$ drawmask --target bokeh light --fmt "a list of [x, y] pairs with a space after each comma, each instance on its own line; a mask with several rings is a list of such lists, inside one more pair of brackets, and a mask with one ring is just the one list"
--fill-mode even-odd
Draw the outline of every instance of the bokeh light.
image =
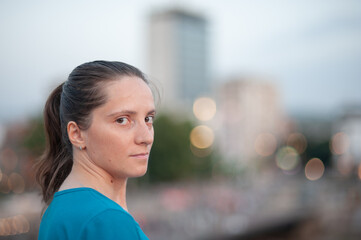
[[283, 147], [278, 150], [276, 156], [276, 163], [279, 168], [285, 171], [290, 171], [295, 170], [300, 163], [300, 158], [298, 153], [294, 148], [287, 146], [288, 147]]
[[197, 119], [203, 121], [207, 121], [211, 120], [214, 116], [216, 112], [216, 104], [214, 100], [210, 98], [206, 97], [203, 97], [196, 99], [193, 105], [193, 112]]
[[256, 151], [259, 155], [264, 156], [268, 156], [272, 155], [275, 151], [277, 147], [277, 141], [274, 135], [270, 133], [260, 133], [256, 138], [254, 145]]
[[307, 146], [307, 141], [305, 137], [302, 133], [293, 133], [289, 135], [287, 139], [287, 145], [292, 147], [300, 154], [301, 154], [306, 150]]
[[30, 230], [30, 226], [29, 221], [24, 217], [26, 216], [20, 215], [19, 215], [15, 217], [15, 229], [19, 234], [28, 232]]
[[0, 154], [0, 161], [2, 165], [6, 171], [11, 171], [15, 169], [17, 165], [18, 161], [18, 158], [16, 154], [11, 148], [7, 147], [8, 148], [3, 149]]
[[308, 161], [305, 167], [305, 174], [306, 178], [312, 181], [318, 180], [319, 179], [323, 176], [325, 168], [323, 162], [318, 158], [312, 158], [312, 159]]
[[330, 150], [331, 150], [333, 154], [340, 155], [341, 155], [347, 152], [350, 144], [348, 136], [343, 132], [337, 132], [332, 138], [330, 144]]
[[10, 189], [9, 191], [8, 182], [8, 176], [6, 174], [2, 174], [2, 178], [0, 182], [0, 192], [3, 193], [9, 193]]
[[340, 175], [346, 176], [350, 175], [352, 172], [354, 166], [354, 162], [351, 156], [349, 155], [341, 155], [343, 156], [339, 156], [336, 163], [337, 170], [342, 174]]
[[11, 234], [11, 226], [8, 220], [9, 219], [0, 219], [0, 236], [7, 236]]
[[17, 216], [6, 218], [0, 219], [0, 236], [7, 236], [21, 234], [29, 232], [30, 228], [30, 226], [29, 222], [24, 215], [17, 215]]
[[194, 153], [192, 154], [200, 158], [203, 158], [208, 156], [212, 153], [212, 149], [211, 147], [202, 149], [196, 147], [191, 144], [190, 145], [191, 152]]
[[204, 125], [201, 125], [196, 127], [191, 131], [190, 136], [190, 140], [193, 146], [197, 147], [195, 148], [203, 149], [208, 148], [213, 144], [214, 138], [214, 134], [212, 129]]
[[9, 190], [13, 191], [15, 193], [20, 193], [24, 192], [25, 187], [25, 183], [23, 177], [17, 173], [11, 173], [8, 179], [8, 184]]

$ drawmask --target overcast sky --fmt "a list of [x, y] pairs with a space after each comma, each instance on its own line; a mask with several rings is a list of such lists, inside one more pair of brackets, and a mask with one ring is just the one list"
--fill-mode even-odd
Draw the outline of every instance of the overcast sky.
[[135, 65], [147, 73], [147, 26], [149, 13], [157, 9], [163, 9], [177, 5], [203, 15], [209, 20], [209, 37], [211, 72], [212, 80], [218, 83], [230, 76], [239, 75], [256, 75], [272, 81], [279, 89], [284, 108], [288, 113], [327, 114], [334, 113], [346, 104], [361, 104], [361, 0], [289, 0], [285, 1], [269, 0], [190, 0], [176, 1], [162, 0], [134, 1], [106, 0], [102, 1], [80, 0], [47, 1], [3, 0], [0, 4], [0, 122], [17, 119], [40, 112], [50, 90], [66, 78], [72, 69], [83, 62], [99, 59], [123, 61]]

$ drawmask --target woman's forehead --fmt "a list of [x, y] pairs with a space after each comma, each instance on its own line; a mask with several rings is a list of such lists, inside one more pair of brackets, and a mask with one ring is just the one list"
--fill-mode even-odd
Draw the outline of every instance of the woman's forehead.
[[110, 81], [104, 86], [106, 94], [110, 97], [116, 97], [114, 96], [121, 97], [128, 97], [131, 95], [137, 95], [137, 93], [146, 94], [152, 94], [151, 90], [147, 83], [142, 79], [138, 77], [134, 76], [122, 76], [124, 77], [120, 77], [113, 81]]
[[107, 100], [104, 107], [113, 107], [125, 109], [131, 111], [137, 110], [131, 108], [137, 108], [141, 107], [146, 108], [154, 108], [154, 101], [152, 92], [147, 84], [141, 79], [137, 77], [129, 77], [127, 76], [115, 81], [110, 82], [105, 88], [105, 92]]

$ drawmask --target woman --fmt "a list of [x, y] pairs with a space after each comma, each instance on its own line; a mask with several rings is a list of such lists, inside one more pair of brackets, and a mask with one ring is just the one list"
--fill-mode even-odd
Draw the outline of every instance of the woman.
[[43, 198], [46, 204], [50, 204], [42, 217], [38, 239], [88, 239], [148, 239], [142, 231], [137, 223], [127, 211], [126, 196], [126, 186], [128, 178], [142, 176], [146, 173], [149, 154], [152, 146], [154, 133], [153, 128], [153, 121], [155, 113], [154, 99], [147, 81], [141, 71], [134, 67], [120, 62], [95, 61], [80, 65], [72, 71], [67, 80], [53, 91], [47, 100], [44, 111], [44, 120], [47, 137], [47, 147], [37, 169], [37, 179], [42, 188]]

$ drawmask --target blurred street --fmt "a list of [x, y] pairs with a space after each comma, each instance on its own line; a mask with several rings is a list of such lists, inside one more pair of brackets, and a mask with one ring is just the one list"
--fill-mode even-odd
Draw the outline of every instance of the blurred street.
[[[312, 182], [293, 176], [280, 176], [262, 177], [253, 183], [240, 180], [229, 182], [220, 181], [194, 182], [158, 185], [150, 187], [131, 188], [128, 194], [129, 211], [134, 216], [150, 239], [167, 240], [194, 239], [294, 239], [298, 240], [309, 239], [333, 240], [340, 239], [358, 239], [361, 235], [361, 196], [359, 180], [346, 180], [328, 176], [317, 182]], [[0, 237], [0, 239], [35, 239], [40, 219], [41, 207], [37, 193], [26, 193], [19, 195], [10, 196], [0, 201], [1, 234], [17, 231], [22, 228], [28, 227], [28, 232], [21, 234]], [[19, 225], [20, 221], [10, 220], [9, 216], [19, 216], [23, 216], [27, 224]]]
[[162, 186], [147, 190], [143, 189], [130, 197], [131, 208], [137, 209], [136, 217], [151, 239], [289, 239], [358, 239], [361, 235], [361, 200], [360, 183], [358, 179], [346, 181], [330, 177], [326, 177], [319, 182], [310, 182], [296, 177], [274, 176], [273, 179], [262, 178], [254, 185], [240, 182], [223, 182], [191, 183]]

